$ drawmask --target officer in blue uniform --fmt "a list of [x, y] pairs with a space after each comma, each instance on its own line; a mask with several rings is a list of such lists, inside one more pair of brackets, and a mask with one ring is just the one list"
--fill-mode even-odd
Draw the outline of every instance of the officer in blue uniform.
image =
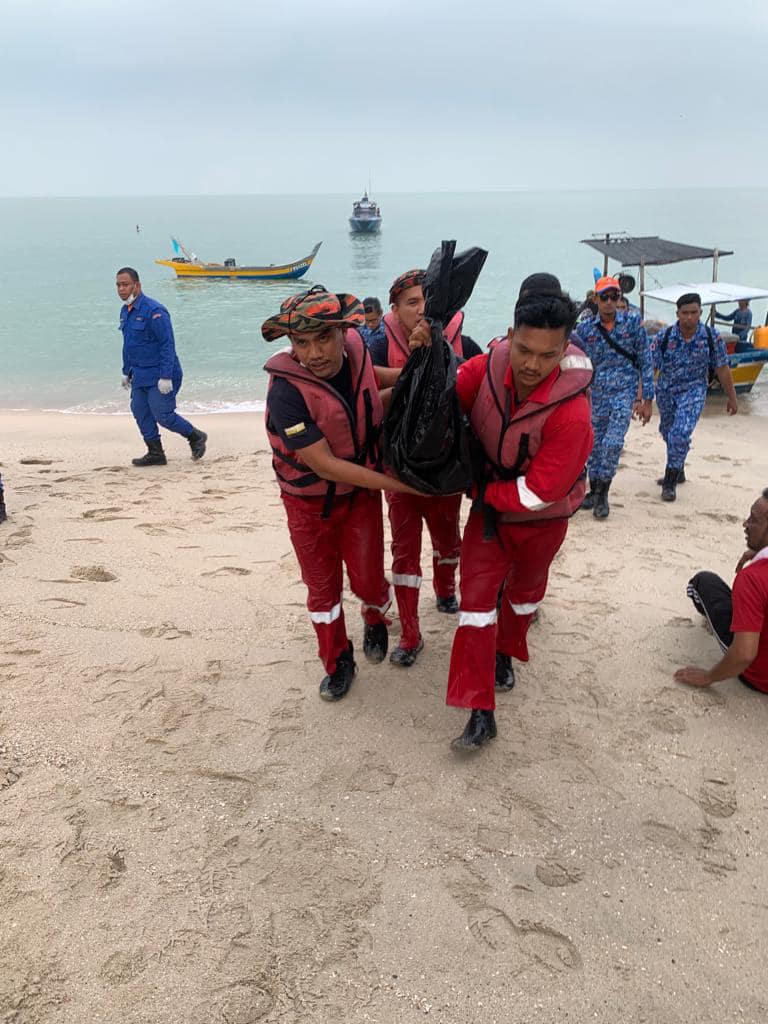
[[5, 503], [5, 499], [4, 488], [2, 480], [2, 476], [0, 473], [0, 523], [6, 521], [7, 517], [7, 513]]
[[131, 390], [131, 410], [147, 446], [147, 454], [131, 461], [137, 466], [163, 465], [167, 462], [160, 437], [159, 426], [181, 435], [189, 441], [193, 460], [199, 460], [205, 454], [207, 435], [176, 413], [176, 396], [181, 386], [183, 374], [176, 352], [173, 331], [169, 314], [165, 307], [143, 293], [138, 273], [133, 268], [123, 267], [116, 274], [117, 293], [124, 304], [120, 314], [120, 329], [123, 335], [123, 387]]
[[594, 446], [587, 464], [590, 488], [581, 507], [591, 509], [595, 518], [604, 519], [609, 515], [608, 491], [617, 469], [628, 426], [633, 415], [645, 425], [651, 418], [654, 393], [652, 357], [646, 332], [637, 314], [616, 310], [621, 294], [619, 280], [606, 276], [596, 280], [595, 289], [598, 311], [595, 316], [576, 325], [573, 341], [583, 349], [592, 362], [595, 373], [592, 385], [592, 423], [594, 435]]
[[677, 300], [677, 324], [657, 333], [654, 340], [653, 357], [658, 372], [656, 397], [660, 415], [659, 430], [667, 445], [667, 462], [664, 477], [657, 481], [662, 487], [661, 498], [666, 501], [675, 501], [677, 484], [685, 482], [684, 466], [690, 447], [691, 437], [702, 412], [707, 393], [710, 373], [715, 373], [727, 396], [727, 413], [732, 416], [738, 409], [736, 394], [725, 346], [718, 332], [701, 322], [701, 297], [696, 293], [686, 293]]

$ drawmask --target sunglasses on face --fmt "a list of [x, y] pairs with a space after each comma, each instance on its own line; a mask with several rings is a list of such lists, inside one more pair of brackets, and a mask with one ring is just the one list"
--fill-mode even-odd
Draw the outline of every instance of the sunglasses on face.
[[607, 291], [598, 294], [597, 298], [601, 301], [610, 301], [608, 300], [616, 301], [620, 298], [619, 293], [615, 291]]

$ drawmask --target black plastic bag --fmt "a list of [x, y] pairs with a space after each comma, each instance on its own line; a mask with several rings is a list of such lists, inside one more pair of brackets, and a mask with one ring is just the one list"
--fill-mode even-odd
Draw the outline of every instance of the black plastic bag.
[[469, 489], [472, 479], [467, 434], [455, 389], [457, 364], [456, 356], [443, 337], [443, 328], [468, 300], [487, 256], [487, 251], [476, 248], [454, 255], [456, 241], [443, 241], [440, 249], [435, 251], [425, 275], [425, 318], [430, 321], [432, 345], [418, 349], [411, 354], [393, 390], [391, 403], [384, 421], [383, 442], [384, 458], [400, 479], [426, 494], [435, 495], [456, 493]]

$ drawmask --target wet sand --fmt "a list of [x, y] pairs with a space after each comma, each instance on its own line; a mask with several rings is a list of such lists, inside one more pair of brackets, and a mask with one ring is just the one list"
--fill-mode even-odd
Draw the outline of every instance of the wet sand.
[[[764, 419], [708, 415], [699, 426], [678, 502], [664, 505], [654, 482], [665, 462], [656, 426], [631, 427], [606, 524], [583, 512], [573, 520], [514, 691], [498, 698], [499, 738], [475, 757], [459, 759], [447, 748], [465, 716], [443, 704], [453, 622], [434, 611], [429, 584], [421, 591], [426, 650], [411, 671], [363, 662], [349, 697], [337, 706], [317, 700], [320, 671], [301, 584], [271, 473], [261, 416], [212, 416], [200, 421], [210, 435], [209, 454], [195, 465], [180, 438], [167, 439], [168, 467], [136, 470], [128, 462], [143, 449], [130, 418], [0, 414], [0, 454], [11, 519], [0, 527], [0, 901], [0, 1020], [20, 1024], [197, 1024], [410, 1022], [429, 1018], [449, 1024], [764, 1022], [768, 1014], [765, 980], [768, 701], [731, 680], [703, 692], [675, 684], [671, 674], [680, 663], [712, 664], [718, 653], [685, 595], [685, 582], [700, 567], [729, 576], [742, 550], [741, 519], [768, 477]], [[361, 639], [355, 601], [346, 614], [353, 639]]]

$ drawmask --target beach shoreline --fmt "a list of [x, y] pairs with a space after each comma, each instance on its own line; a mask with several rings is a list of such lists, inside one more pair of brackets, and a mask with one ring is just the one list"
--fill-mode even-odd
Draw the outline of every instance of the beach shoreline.
[[[764, 863], [768, 848], [768, 797], [763, 783], [768, 700], [732, 680], [698, 691], [673, 683], [679, 664], [713, 664], [719, 654], [684, 592], [692, 572], [707, 567], [729, 579], [744, 545], [740, 523], [768, 477], [762, 415], [727, 416], [715, 401], [699, 424], [677, 502], [661, 503], [655, 480], [665, 466], [656, 413], [650, 426], [631, 425], [605, 524], [582, 512], [573, 517], [513, 692], [497, 697], [498, 738], [476, 756], [460, 760], [447, 747], [465, 719], [443, 702], [454, 620], [435, 611], [427, 556], [421, 597], [426, 649], [412, 670], [360, 663], [349, 697], [336, 706], [317, 699], [321, 669], [270, 460], [262, 413], [222, 413], [194, 418], [210, 434], [207, 456], [195, 464], [182, 437], [162, 434], [169, 465], [138, 470], [129, 463], [144, 447], [131, 417], [0, 411], [0, 460], [10, 519], [0, 527], [0, 686], [0, 814], [4, 919], [0, 926], [0, 1009], [24, 1024], [286, 1022], [349, 1024], [437, 1019], [448, 1024], [603, 1022], [763, 1021], [768, 1013], [764, 987]], [[357, 648], [362, 634], [356, 599], [345, 593], [346, 622]]]

